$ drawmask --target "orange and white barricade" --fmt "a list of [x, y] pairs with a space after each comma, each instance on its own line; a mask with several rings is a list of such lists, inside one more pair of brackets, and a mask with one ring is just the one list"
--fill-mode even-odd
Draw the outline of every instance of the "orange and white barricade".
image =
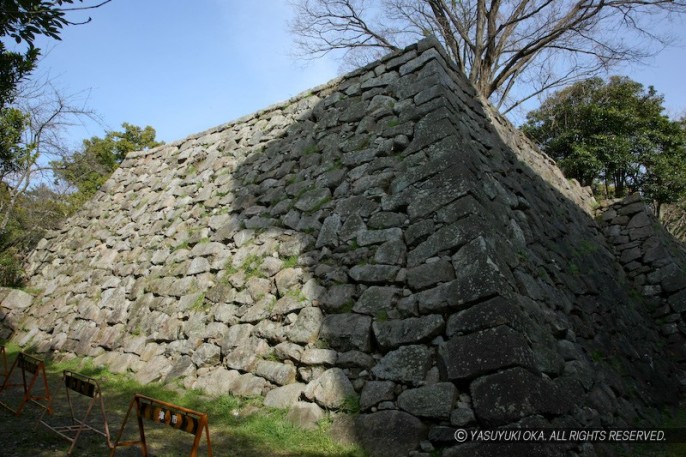
[[[7, 403], [5, 398], [0, 399], [0, 405], [6, 408], [17, 416], [20, 415], [27, 403], [32, 403], [46, 410], [48, 414], [52, 414], [52, 409], [51, 404], [52, 400], [49, 389], [45, 368], [44, 361], [28, 354], [20, 352], [7, 373], [0, 391], [3, 395], [8, 394], [11, 388], [21, 387], [23, 391], [20, 403], [15, 408]], [[39, 379], [42, 380], [42, 393], [38, 393], [41, 388], [38, 383]], [[15, 379], [21, 374], [21, 382]]]
[[[40, 423], [72, 443], [66, 454], [71, 455], [81, 433], [88, 430], [98, 433], [105, 438], [108, 448], [112, 448], [102, 392], [98, 382], [93, 378], [65, 369], [63, 376], [65, 390], [70, 412], [70, 425], [57, 425], [46, 422], [41, 415]], [[88, 422], [95, 405], [99, 406], [102, 428], [96, 428]], [[77, 402], [81, 409], [85, 409], [85, 413], [78, 419], [75, 407]]]
[[[195, 411], [176, 405], [151, 398], [137, 393], [131, 402], [109, 456], [114, 457], [118, 447], [140, 446], [143, 457], [149, 457], [145, 435], [144, 419], [161, 424], [165, 424], [171, 427], [194, 435], [194, 440], [189, 457], [197, 457], [203, 432], [205, 431], [207, 447], [207, 456], [212, 457], [212, 450], [210, 440], [207, 414]], [[136, 441], [120, 441], [131, 412], [135, 408], [136, 413], [140, 440]]]

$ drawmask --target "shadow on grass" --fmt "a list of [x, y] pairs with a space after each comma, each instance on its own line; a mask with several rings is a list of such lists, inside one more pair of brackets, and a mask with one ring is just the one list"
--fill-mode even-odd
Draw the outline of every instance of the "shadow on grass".
[[[307, 431], [295, 427], [286, 420], [284, 411], [262, 407], [260, 399], [243, 399], [227, 396], [211, 399], [198, 391], [186, 391], [156, 384], [140, 385], [125, 375], [114, 374], [85, 360], [56, 361], [48, 357], [45, 362], [55, 414], [44, 419], [52, 425], [67, 425], [70, 420], [68, 404], [61, 378], [63, 370], [68, 369], [97, 379], [102, 389], [110, 432], [113, 442], [117, 436], [134, 395], [138, 393], [208, 414], [211, 443], [215, 457], [232, 456], [260, 457], [264, 456], [295, 457], [361, 457], [365, 455], [360, 449], [338, 445], [327, 436], [325, 422], [317, 430]], [[40, 457], [64, 457], [70, 443], [38, 423], [42, 410], [34, 405], [28, 405], [18, 418], [5, 409], [0, 410], [0, 439], [3, 457], [35, 456]], [[193, 435], [145, 420], [144, 424], [149, 453], [155, 457], [175, 457], [189, 455], [193, 440]], [[72, 455], [76, 457], [108, 455], [104, 437], [92, 432], [84, 432], [80, 438]], [[139, 438], [135, 411], [131, 412], [121, 440], [135, 440]], [[77, 417], [84, 414], [87, 401], [72, 394]], [[103, 429], [102, 416], [94, 409], [88, 422], [97, 429]], [[136, 446], [117, 450], [116, 457], [142, 455]], [[18, 404], [22, 392], [22, 388], [7, 391], [8, 400]], [[7, 349], [10, 364], [19, 352], [17, 345], [10, 345]], [[199, 455], [207, 455], [206, 439], [203, 433]]]

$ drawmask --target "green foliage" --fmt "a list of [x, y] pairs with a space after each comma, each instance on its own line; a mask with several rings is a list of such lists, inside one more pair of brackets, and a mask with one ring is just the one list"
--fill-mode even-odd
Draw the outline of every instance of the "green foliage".
[[590, 354], [592, 360], [597, 363], [601, 362], [601, 361], [605, 360], [605, 357], [603, 353], [599, 350], [593, 350]]
[[4, 42], [0, 40], [0, 110], [13, 100], [16, 88], [20, 81], [29, 75], [34, 68], [40, 55], [40, 49], [36, 48], [34, 44], [39, 35], [59, 40], [62, 29], [67, 25], [74, 24], [67, 19], [65, 6], [77, 3], [84, 3], [84, 0], [0, 0], [0, 39], [11, 39], [18, 45], [24, 43], [27, 48], [23, 51], [11, 51], [7, 49]]
[[387, 122], [387, 126], [388, 128], [392, 128], [397, 126], [400, 124], [400, 120], [398, 118], [394, 117]]
[[316, 145], [309, 145], [302, 151], [302, 155], [308, 155], [320, 153], [320, 150], [318, 146]]
[[[60, 196], [45, 186], [40, 186], [23, 194], [18, 194], [15, 206], [4, 230], [0, 234], [0, 286], [11, 287], [21, 287], [24, 278], [23, 271], [24, 255], [31, 250], [42, 237], [45, 231], [56, 229], [67, 213], [67, 206]], [[0, 202], [5, 206], [11, 197], [8, 192], [6, 186], [1, 186], [0, 191]]]
[[18, 255], [15, 249], [9, 249], [0, 253], [0, 285], [7, 287], [19, 287], [23, 284], [24, 274], [22, 267], [22, 260], [20, 255]]
[[156, 133], [155, 129], [149, 126], [143, 128], [124, 122], [122, 126], [123, 130], [107, 132], [104, 138], [94, 137], [83, 141], [82, 151], [74, 153], [71, 157], [51, 163], [56, 176], [78, 190], [72, 197], [73, 205], [77, 207], [92, 196], [118, 167], [129, 152], [149, 149], [162, 144], [155, 139]]
[[191, 306], [191, 310], [196, 311], [200, 311], [204, 309], [205, 303], [205, 293], [201, 293], [196, 299]]
[[571, 261], [568, 265], [568, 269], [569, 273], [575, 276], [577, 276], [580, 274], [580, 270], [578, 265], [576, 263], [572, 262]]
[[380, 322], [384, 322], [388, 320], [388, 315], [387, 310], [383, 309], [378, 311], [377, 311], [375, 315], [375, 319]]
[[299, 301], [306, 301], [307, 299], [305, 295], [303, 293], [301, 289], [293, 288], [288, 290], [285, 294], [285, 296], [287, 296]]
[[283, 266], [284, 270], [286, 268], [293, 268], [297, 266], [298, 264], [299, 258], [297, 255], [293, 255], [284, 260]]
[[189, 244], [188, 240], [185, 240], [173, 247], [172, 252], [179, 251], [177, 250], [187, 249], [189, 248]]
[[624, 77], [614, 76], [607, 83], [599, 78], [584, 80], [556, 93], [543, 102], [540, 108], [527, 114], [527, 122], [522, 127], [522, 131], [558, 162], [567, 176], [578, 180], [584, 186], [594, 186], [597, 192], [602, 185], [606, 197], [612, 191], [615, 197], [624, 196], [627, 190], [640, 191], [643, 195], [660, 203], [675, 201], [686, 193], [686, 133], [682, 124], [673, 121], [663, 114], [663, 99], [652, 86], [646, 90], [641, 84]]
[[261, 266], [264, 260], [263, 258], [256, 255], [249, 255], [243, 262], [241, 265], [241, 269], [243, 270], [247, 277], [263, 277], [264, 275], [261, 270]]
[[26, 152], [25, 148], [21, 145], [22, 135], [28, 121], [28, 115], [15, 108], [4, 108], [0, 110], [0, 173], [4, 176], [9, 173], [15, 172], [19, 166], [19, 162]]
[[350, 395], [345, 398], [342, 406], [342, 410], [350, 414], [358, 414], [360, 411], [360, 398], [356, 395]]

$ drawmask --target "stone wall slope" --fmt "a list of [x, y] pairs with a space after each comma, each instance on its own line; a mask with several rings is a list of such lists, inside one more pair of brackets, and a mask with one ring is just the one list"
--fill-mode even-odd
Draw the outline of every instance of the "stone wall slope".
[[[456, 445], [455, 428], [512, 426], [617, 427], [657, 419], [657, 410], [679, 397], [678, 368], [664, 353], [664, 337], [641, 301], [590, 211], [589, 193], [564, 179], [551, 161], [524, 143], [518, 133], [480, 100], [465, 78], [452, 67], [436, 40], [426, 40], [289, 101], [172, 144], [129, 155], [93, 200], [61, 229], [42, 240], [30, 260], [31, 287], [39, 292], [31, 306], [15, 310], [6, 298], [2, 303], [2, 323], [14, 327], [16, 341], [39, 350], [87, 356], [115, 371], [130, 372], [141, 382], [181, 380], [187, 388], [203, 388], [213, 394], [264, 395], [266, 404], [290, 408], [294, 417], [321, 417], [324, 411], [346, 410], [359, 403], [360, 414], [355, 417], [357, 439], [375, 455], [476, 455], [503, 455], [507, 450], [474, 443]], [[595, 455], [589, 443], [540, 450], [545, 455]]]

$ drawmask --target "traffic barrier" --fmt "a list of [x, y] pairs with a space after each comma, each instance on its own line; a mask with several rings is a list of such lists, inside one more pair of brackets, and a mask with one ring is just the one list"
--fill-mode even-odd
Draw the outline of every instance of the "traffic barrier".
[[2, 373], [1, 373], [3, 380], [3, 384], [8, 375], [8, 369], [6, 351], [4, 344], [0, 346], [0, 356], [2, 364]]
[[[45, 412], [41, 415], [40, 422], [49, 429], [71, 442], [67, 455], [71, 454], [82, 432], [88, 430], [95, 432], [105, 437], [108, 448], [113, 448], [110, 439], [110, 435], [101, 388], [95, 379], [66, 369], [63, 373], [63, 378], [67, 401], [68, 401], [70, 412], [71, 425], [52, 425], [43, 420]], [[91, 399], [86, 401], [86, 410], [81, 419], [76, 418], [74, 400], [71, 393], [75, 393], [82, 397]], [[99, 404], [103, 425], [102, 430], [94, 427], [87, 422], [93, 409], [96, 404]]]
[[[44, 361], [20, 351], [5, 378], [0, 392], [4, 392], [10, 388], [19, 387], [23, 387], [23, 396], [19, 405], [15, 409], [0, 399], [0, 405], [4, 407], [17, 416], [21, 414], [26, 404], [30, 402], [46, 410], [48, 414], [52, 414], [52, 409], [51, 404], [52, 400], [49, 389], [45, 368]], [[42, 378], [43, 384], [43, 391], [42, 395], [35, 395], [33, 391], [39, 378]], [[12, 375], [17, 368], [21, 374], [21, 383], [12, 383]], [[27, 373], [32, 375], [27, 383]]]
[[[207, 414], [195, 411], [176, 405], [151, 398], [137, 393], [132, 400], [117, 437], [109, 455], [110, 457], [114, 457], [118, 447], [140, 446], [143, 457], [148, 457], [143, 418], [154, 422], [167, 425], [194, 435], [194, 440], [189, 457], [197, 457], [201, 439], [204, 430], [206, 437], [208, 457], [212, 457], [212, 450], [210, 440]], [[136, 441], [120, 441], [131, 412], [135, 406], [140, 440]]]

